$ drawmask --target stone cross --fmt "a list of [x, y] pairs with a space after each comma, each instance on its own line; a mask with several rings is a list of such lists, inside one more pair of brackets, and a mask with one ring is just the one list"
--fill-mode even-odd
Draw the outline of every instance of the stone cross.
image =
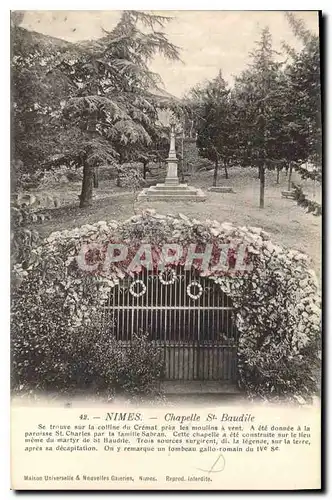
[[165, 184], [169, 186], [179, 185], [178, 172], [178, 160], [176, 156], [175, 143], [175, 133], [174, 126], [172, 123], [171, 127], [170, 142], [170, 146], [168, 158], [166, 159], [168, 166], [167, 171], [167, 175], [165, 180]]

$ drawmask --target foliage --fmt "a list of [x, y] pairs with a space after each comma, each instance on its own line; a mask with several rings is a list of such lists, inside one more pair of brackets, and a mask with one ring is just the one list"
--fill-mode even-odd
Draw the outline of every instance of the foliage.
[[37, 169], [46, 168], [48, 162], [59, 146], [59, 136], [61, 107], [64, 99], [69, 97], [73, 89], [69, 80], [60, 70], [60, 66], [65, 59], [69, 61], [76, 56], [77, 49], [74, 45], [59, 39], [48, 37], [38, 33], [32, 32], [13, 24], [11, 28], [11, 37], [12, 43], [11, 50], [12, 132], [14, 138], [12, 154], [14, 161], [21, 161], [21, 168], [23, 173], [32, 173]]
[[301, 207], [306, 208], [308, 213], [312, 213], [313, 215], [318, 216], [322, 215], [322, 207], [318, 202], [308, 199], [308, 198], [303, 192], [302, 188], [294, 183], [292, 183], [292, 186], [295, 192], [295, 201], [296, 199], [298, 205], [303, 206]]
[[[70, 328], [70, 319], [71, 309], [64, 288], [54, 293], [52, 288], [53, 280], [47, 280], [41, 268], [31, 273], [18, 288], [14, 289], [12, 300], [11, 340], [12, 344], [12, 383], [14, 389], [25, 391], [29, 389], [49, 390], [61, 392], [83, 390], [91, 390], [111, 396], [116, 392], [123, 392], [130, 397], [136, 397], [142, 395], [159, 395], [159, 382], [162, 366], [159, 350], [148, 341], [144, 333], [136, 334], [131, 345], [122, 346], [102, 324], [102, 308], [97, 308], [91, 315], [88, 324], [78, 326], [74, 330]], [[95, 288], [90, 278], [82, 277], [79, 284], [84, 286], [85, 293], [90, 289], [90, 301]]]
[[77, 168], [70, 166], [61, 165], [55, 168], [50, 169], [45, 171], [39, 172], [39, 183], [38, 187], [41, 189], [46, 189], [57, 186], [60, 184], [65, 184], [69, 182], [76, 182], [82, 180], [82, 169]]
[[[312, 275], [303, 271], [299, 265], [302, 259], [295, 264], [294, 259], [289, 259], [289, 255], [278, 256], [278, 248], [273, 248], [271, 253], [264, 250], [262, 255], [258, 255], [250, 278], [234, 285], [234, 298], [238, 312], [239, 345], [238, 356], [238, 367], [242, 386], [251, 397], [261, 396], [265, 399], [299, 398], [310, 401], [312, 395], [317, 392], [317, 375], [320, 364], [318, 353], [320, 349], [320, 317], [319, 298], [314, 296], [315, 282]], [[283, 266], [279, 265], [282, 260]]]
[[295, 35], [302, 43], [303, 47], [299, 52], [288, 51], [290, 60], [285, 69], [285, 73], [287, 77], [289, 88], [287, 103], [289, 111], [293, 118], [293, 122], [297, 129], [297, 142], [298, 146], [297, 157], [291, 159], [296, 160], [300, 160], [299, 164], [306, 162], [313, 162], [321, 172], [322, 127], [321, 120], [321, 95], [320, 72], [320, 50], [319, 37], [307, 30], [302, 20], [297, 18], [292, 13], [287, 13], [287, 18]]
[[128, 166], [125, 165], [118, 167], [118, 185], [125, 188], [129, 189], [133, 192], [134, 196], [133, 201], [133, 210], [135, 214], [135, 202], [137, 201], [137, 197], [138, 191], [141, 187], [145, 185], [145, 181], [142, 173], [140, 169], [137, 164], [131, 164]]
[[300, 175], [302, 179], [310, 179], [314, 181], [322, 182], [322, 172], [320, 168], [314, 168], [310, 170], [302, 165], [297, 165], [296, 164], [295, 169]]
[[118, 372], [118, 382], [121, 388], [133, 396], [156, 396], [159, 392], [159, 383], [162, 375], [163, 365], [162, 351], [160, 347], [149, 340], [149, 334], [141, 332], [133, 335], [133, 339], [128, 349], [127, 347], [124, 361]]
[[197, 131], [197, 144], [200, 156], [214, 162], [215, 164], [214, 180], [213, 185], [216, 186], [218, 170], [218, 164], [220, 160], [224, 163], [226, 178], [228, 178], [228, 173], [227, 166], [233, 159], [237, 150], [236, 129], [234, 110], [230, 97], [230, 92], [225, 81], [220, 71], [218, 76], [202, 88], [195, 88], [192, 94], [194, 98], [193, 104], [196, 109]]
[[272, 39], [269, 29], [266, 27], [262, 30], [260, 40], [256, 42], [256, 47], [250, 55], [251, 59], [250, 65], [236, 78], [234, 91], [234, 95], [238, 116], [239, 135], [240, 135], [239, 145], [245, 164], [257, 166], [259, 170], [260, 186], [260, 207], [264, 208], [265, 174], [265, 168], [275, 168], [276, 162], [285, 158], [285, 153], [283, 145], [283, 125], [285, 80], [280, 63], [275, 60], [275, 52], [272, 47]]
[[31, 224], [39, 223], [46, 219], [43, 213], [33, 211], [29, 205], [25, 203], [22, 204], [18, 201], [13, 201], [11, 205], [11, 261], [12, 265], [21, 265], [23, 269], [28, 268], [34, 257], [33, 250], [40, 242], [38, 230], [29, 228]]

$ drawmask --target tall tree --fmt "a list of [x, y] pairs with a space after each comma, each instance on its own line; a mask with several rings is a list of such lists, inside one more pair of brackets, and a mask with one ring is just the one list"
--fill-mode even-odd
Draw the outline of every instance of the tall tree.
[[221, 161], [225, 171], [225, 178], [228, 179], [228, 167], [234, 155], [235, 146], [234, 141], [234, 116], [230, 98], [230, 90], [220, 71], [216, 78], [209, 82], [204, 87], [200, 86], [193, 89], [191, 94], [193, 105], [196, 115], [197, 138], [196, 142], [200, 156], [213, 161], [215, 165], [213, 179], [213, 186], [217, 185], [218, 172]]
[[276, 161], [280, 160], [281, 155], [279, 144], [282, 125], [282, 98], [284, 90], [283, 85], [284, 81], [281, 69], [281, 63], [275, 61], [271, 35], [268, 26], [262, 30], [260, 40], [256, 42], [256, 47], [251, 53], [251, 63], [236, 79], [234, 93], [234, 99], [236, 100], [239, 131], [240, 136], [239, 143], [241, 144], [240, 149], [245, 156], [246, 162], [258, 167], [260, 183], [260, 196], [259, 204], [260, 208], [264, 208], [265, 187], [265, 173], [267, 168], [275, 168]]
[[301, 50], [296, 51], [288, 45], [283, 45], [290, 59], [285, 69], [285, 74], [287, 78], [289, 88], [287, 104], [290, 120], [293, 129], [292, 146], [293, 154], [291, 160], [302, 175], [301, 163], [312, 162], [316, 167], [316, 178], [321, 176], [322, 144], [321, 103], [320, 64], [320, 53], [319, 36], [307, 29], [303, 20], [291, 13], [286, 12], [285, 14], [294, 34], [302, 44]]
[[[63, 65], [62, 69], [76, 86], [76, 94], [68, 100], [63, 112], [66, 128], [70, 133], [68, 148], [61, 157], [61, 161], [66, 160], [80, 162], [83, 166], [83, 180], [80, 201], [80, 207], [88, 206], [92, 199], [94, 170], [98, 165], [118, 161], [123, 163], [140, 155], [143, 148], [152, 143], [158, 117], [158, 106], [163, 106], [163, 100], [152, 92], [160, 82], [160, 77], [150, 71], [148, 65], [155, 54], [159, 53], [170, 59], [178, 59], [178, 49], [168, 41], [164, 33], [156, 30], [157, 26], [162, 28], [171, 18], [147, 14], [141, 12], [124, 12], [115, 28], [110, 32], [106, 32], [104, 37], [94, 42], [81, 44], [85, 54], [76, 60], [70, 67]], [[71, 138], [74, 129], [80, 132], [75, 135]]]
[[73, 60], [77, 55], [77, 47], [65, 41], [26, 30], [18, 25], [22, 17], [13, 12], [11, 30], [11, 70], [12, 138], [12, 158], [16, 165], [20, 165], [21, 173], [32, 173], [45, 167], [51, 156], [55, 153], [60, 130], [61, 104], [65, 98], [69, 98], [74, 89], [69, 78], [58, 69], [63, 60]]

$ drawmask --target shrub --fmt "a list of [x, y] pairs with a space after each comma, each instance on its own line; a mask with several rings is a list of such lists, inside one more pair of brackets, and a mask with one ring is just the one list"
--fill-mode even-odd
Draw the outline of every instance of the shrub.
[[67, 383], [68, 359], [67, 353], [69, 336], [68, 331], [68, 320], [63, 309], [63, 297], [54, 295], [42, 288], [43, 277], [41, 272], [35, 272], [18, 287], [14, 288], [12, 293], [11, 314], [11, 342], [12, 382], [14, 387], [25, 387], [43, 389], [52, 389], [60, 387]]
[[163, 367], [163, 359], [161, 349], [154, 344], [149, 339], [149, 334], [141, 332], [138, 334], [134, 334], [132, 342], [129, 348], [127, 348], [124, 358], [124, 364], [119, 367], [119, 376], [118, 381], [120, 386], [126, 392], [133, 396], [140, 396], [145, 395], [156, 396], [159, 392], [159, 382], [161, 378]]
[[133, 163], [131, 164], [125, 164], [118, 167], [118, 186], [120, 187], [129, 188], [135, 192], [143, 186], [145, 185], [145, 181], [142, 174], [142, 165], [138, 163]]
[[53, 187], [69, 182], [76, 182], [81, 181], [83, 174], [83, 168], [69, 167], [62, 165], [55, 168], [41, 172], [40, 177], [39, 188], [43, 189], [47, 189]]
[[238, 305], [240, 316], [238, 323], [240, 333], [238, 359], [241, 385], [251, 397], [259, 396], [270, 399], [280, 399], [287, 398], [310, 401], [312, 396], [318, 389], [317, 375], [320, 364], [318, 355], [320, 348], [320, 316], [319, 303], [312, 292], [310, 274], [300, 281], [305, 291], [303, 295], [297, 287], [297, 281], [294, 277], [292, 269], [287, 270], [274, 267], [276, 263], [270, 262], [263, 272], [261, 265], [256, 264], [250, 280], [243, 280]]
[[11, 254], [12, 264], [18, 263], [27, 268], [31, 260], [33, 249], [40, 243], [40, 239], [38, 231], [29, 227], [34, 223], [40, 223], [46, 218], [44, 214], [40, 212], [34, 212], [31, 207], [25, 204], [21, 204], [16, 200], [12, 200], [11, 207]]
[[[33, 389], [62, 392], [80, 390], [90, 390], [111, 394], [122, 391], [130, 397], [145, 395], [158, 395], [159, 391], [158, 381], [161, 374], [162, 362], [158, 348], [149, 342], [146, 334], [142, 333], [135, 335], [132, 344], [126, 346], [118, 342], [102, 323], [102, 307], [91, 315], [89, 324], [80, 326], [73, 331], [70, 327], [70, 313], [66, 305], [66, 294], [60, 292], [55, 296], [50, 289], [44, 290], [42, 273], [34, 271], [21, 285], [13, 291], [12, 304], [11, 354], [12, 366], [12, 380], [13, 388], [22, 390]], [[85, 287], [89, 284], [86, 280]]]

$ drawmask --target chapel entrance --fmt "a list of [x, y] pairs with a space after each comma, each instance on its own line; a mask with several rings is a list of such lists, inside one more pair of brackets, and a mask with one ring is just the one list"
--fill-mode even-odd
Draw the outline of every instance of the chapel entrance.
[[124, 348], [131, 342], [134, 333], [148, 332], [151, 341], [162, 347], [164, 359], [164, 380], [212, 380], [233, 381], [237, 380], [237, 333], [232, 302], [214, 281], [207, 277], [202, 277], [194, 270], [187, 271], [179, 266], [160, 275], [144, 270], [133, 277], [126, 277], [112, 291], [105, 309], [105, 321], [111, 331]]

